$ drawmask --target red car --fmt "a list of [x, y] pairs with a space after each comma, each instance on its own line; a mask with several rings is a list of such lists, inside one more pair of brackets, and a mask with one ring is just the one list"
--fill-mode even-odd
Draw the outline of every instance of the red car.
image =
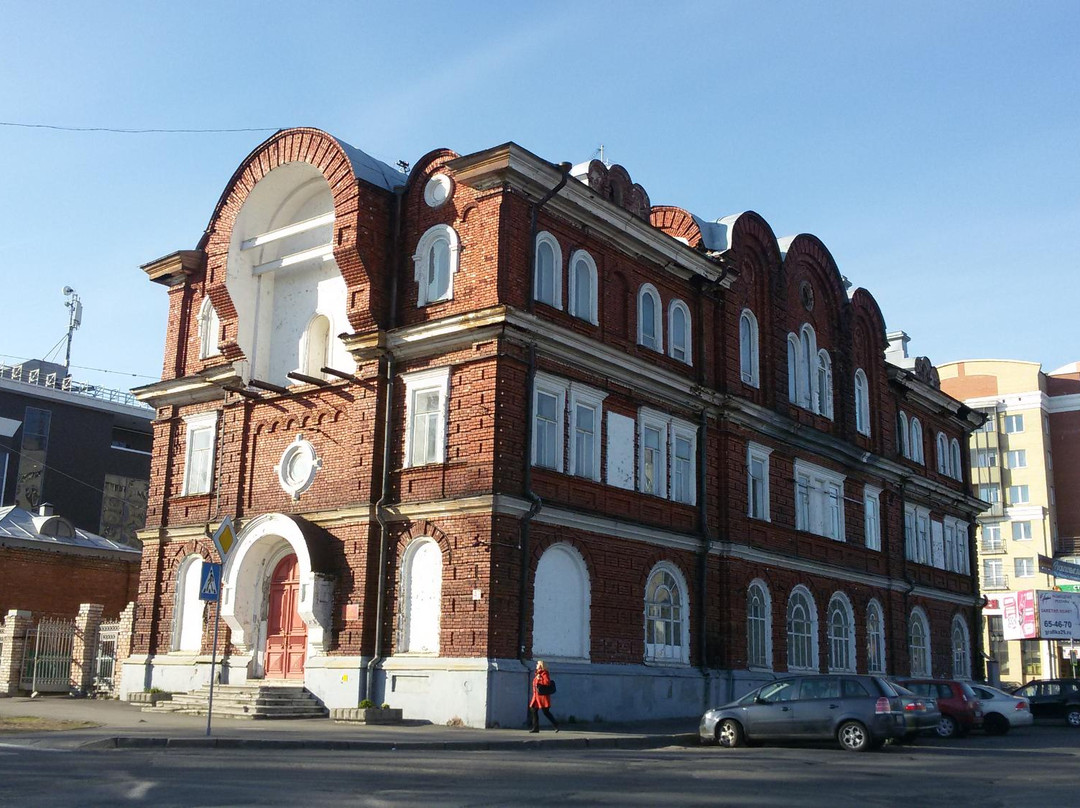
[[905, 687], [920, 695], [936, 699], [941, 716], [936, 732], [941, 738], [962, 737], [973, 729], [981, 728], [983, 723], [983, 710], [977, 696], [968, 683], [956, 680], [944, 680], [909, 678], [898, 678], [897, 681]]

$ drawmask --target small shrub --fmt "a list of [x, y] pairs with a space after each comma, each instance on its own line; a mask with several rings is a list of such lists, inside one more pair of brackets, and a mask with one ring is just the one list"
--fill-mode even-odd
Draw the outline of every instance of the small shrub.
[[385, 710], [391, 709], [389, 703], [383, 703], [382, 705], [382, 709], [387, 709]]
[[376, 707], [375, 703], [371, 700], [365, 698], [359, 702], [359, 708], [363, 709], [372, 708]]

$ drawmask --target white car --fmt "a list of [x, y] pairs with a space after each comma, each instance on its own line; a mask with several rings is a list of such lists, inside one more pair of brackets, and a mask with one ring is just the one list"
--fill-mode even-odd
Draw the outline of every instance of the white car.
[[983, 727], [988, 735], [1003, 735], [1013, 727], [1033, 725], [1034, 719], [1027, 699], [1014, 696], [991, 686], [979, 684], [970, 684], [982, 704], [984, 716]]

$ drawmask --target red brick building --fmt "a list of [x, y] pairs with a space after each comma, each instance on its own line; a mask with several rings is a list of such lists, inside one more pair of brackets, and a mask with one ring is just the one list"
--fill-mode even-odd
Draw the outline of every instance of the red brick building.
[[208, 535], [226, 514], [238, 520], [237, 544], [224, 565], [221, 648], [228, 680], [299, 678], [330, 707], [349, 707], [366, 697], [404, 709], [407, 717], [508, 725], [523, 722], [528, 664], [544, 657], [559, 682], [556, 711], [589, 719], [689, 715], [786, 670], [849, 670], [972, 675], [977, 597], [969, 533], [980, 504], [966, 493], [967, 462], [958, 450], [943, 466], [931, 460], [937, 436], [959, 446], [979, 419], [941, 391], [925, 359], [910, 370], [885, 364], [885, 322], [868, 291], [851, 294], [825, 246], [810, 234], [778, 240], [762, 217], [750, 212], [709, 223], [675, 207], [657, 207], [621, 166], [552, 164], [511, 143], [464, 157], [441, 149], [422, 157], [407, 177], [317, 129], [280, 131], [253, 152], [230, 179], [199, 244], [144, 266], [149, 278], [168, 287], [170, 310], [163, 380], [138, 391], [158, 411], [133, 660], [124, 681], [185, 690], [207, 681], [212, 625], [192, 586], [202, 560], [217, 560]]

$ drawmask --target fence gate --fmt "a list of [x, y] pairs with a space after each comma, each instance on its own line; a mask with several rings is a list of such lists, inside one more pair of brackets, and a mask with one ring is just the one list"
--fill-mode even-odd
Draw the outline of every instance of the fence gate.
[[94, 676], [94, 690], [100, 692], [111, 692], [114, 685], [114, 677], [116, 658], [116, 648], [120, 622], [114, 621], [102, 622], [99, 627], [97, 648], [95, 653]]
[[70, 688], [70, 681], [75, 625], [74, 620], [44, 619], [27, 631], [20, 684], [20, 689], [39, 692], [67, 692]]

